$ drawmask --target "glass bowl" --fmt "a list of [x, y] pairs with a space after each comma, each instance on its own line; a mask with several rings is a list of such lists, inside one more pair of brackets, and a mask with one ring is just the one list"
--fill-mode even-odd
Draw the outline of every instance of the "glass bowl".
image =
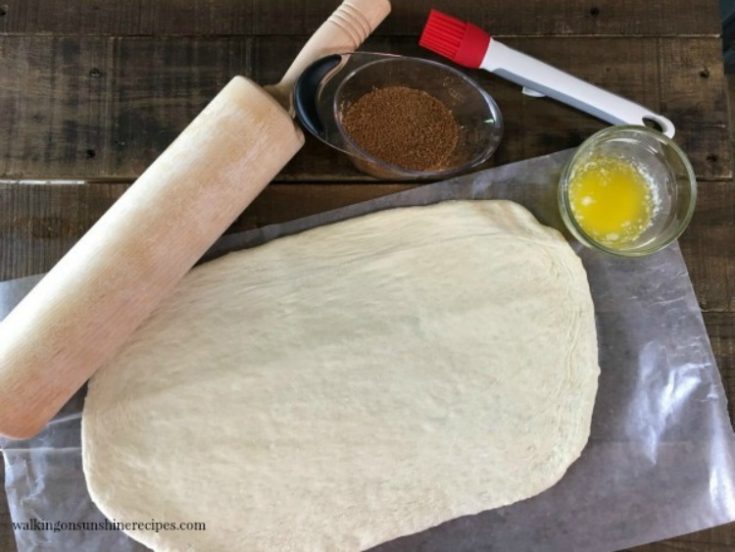
[[[475, 82], [459, 71], [444, 64], [425, 59], [402, 56], [384, 56], [363, 64], [346, 75], [337, 88], [333, 100], [333, 110], [337, 128], [352, 160], [358, 169], [378, 178], [391, 179], [438, 179], [464, 172], [484, 162], [493, 154], [501, 140], [503, 129], [502, 115], [493, 98]], [[404, 86], [424, 91], [442, 102], [453, 114], [460, 128], [459, 142], [446, 166], [436, 170], [422, 171], [412, 170], [389, 163], [370, 154], [355, 143], [343, 125], [343, 114], [349, 106], [370, 91], [388, 86]]]
[[[669, 138], [659, 132], [643, 126], [614, 126], [595, 133], [581, 145], [562, 173], [558, 189], [558, 198], [561, 215], [566, 227], [582, 244], [605, 253], [626, 257], [637, 257], [651, 254], [662, 249], [678, 238], [690, 222], [696, 202], [697, 183], [693, 168], [683, 151]], [[593, 159], [602, 157], [620, 159], [635, 166], [639, 173], [646, 175], [652, 196], [657, 198], [650, 225], [635, 239], [615, 247], [601, 243], [584, 230], [575, 217], [569, 194], [570, 185], [576, 169]]]

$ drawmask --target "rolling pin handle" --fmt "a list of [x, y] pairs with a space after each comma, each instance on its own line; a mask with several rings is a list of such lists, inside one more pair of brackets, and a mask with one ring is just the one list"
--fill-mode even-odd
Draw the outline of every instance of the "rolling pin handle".
[[319, 28], [309, 40], [289, 68], [278, 85], [272, 88], [278, 89], [273, 95], [283, 104], [286, 97], [290, 98], [296, 82], [301, 74], [316, 60], [331, 54], [354, 52], [384, 19], [390, 13], [391, 7], [389, 0], [345, 0]]

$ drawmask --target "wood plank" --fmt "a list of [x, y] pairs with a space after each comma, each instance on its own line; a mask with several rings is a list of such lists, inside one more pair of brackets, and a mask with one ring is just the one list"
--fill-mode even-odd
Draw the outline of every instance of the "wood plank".
[[[6, 114], [0, 140], [0, 178], [123, 179], [134, 179], [158, 155], [231, 77], [239, 72], [264, 83], [276, 81], [300, 47], [305, 37], [146, 38], [142, 37], [60, 36], [0, 36], [0, 59], [6, 69], [0, 74], [0, 113]], [[660, 109], [678, 125], [677, 139], [688, 152], [700, 180], [719, 180], [732, 178], [732, 157], [728, 142], [725, 88], [719, 55], [720, 41], [714, 38], [640, 39], [633, 41], [620, 38], [569, 38], [554, 40], [539, 38], [513, 38], [509, 44], [654, 109]], [[578, 145], [586, 136], [603, 127], [603, 123], [551, 100], [530, 98], [521, 94], [518, 87], [484, 72], [470, 72], [499, 102], [507, 124], [504, 141], [489, 165], [505, 163]], [[359, 181], [367, 179], [344, 158], [312, 139], [278, 179], [282, 181]], [[370, 48], [412, 54], [422, 54], [412, 38], [371, 38]]]
[[728, 399], [728, 411], [731, 422], [735, 429], [735, 312], [703, 313], [704, 318], [714, 354], [717, 360], [719, 369]]
[[[727, 85], [724, 75], [721, 57], [721, 45], [714, 41], [698, 41], [684, 44], [676, 40], [661, 40], [658, 59], [661, 100], [659, 104], [661, 112], [670, 114], [673, 121], [681, 131], [677, 136], [677, 140], [686, 152], [697, 152], [690, 158], [697, 166], [697, 175], [705, 178], [715, 174], [726, 174], [729, 166], [731, 178], [732, 162], [732, 150], [729, 146], [729, 126]], [[688, 128], [700, 127], [701, 132], [688, 132]]]
[[709, 313], [722, 312], [735, 312], [735, 183], [730, 181], [704, 183], [700, 187], [695, 213], [689, 227], [680, 239], [680, 244], [702, 310]]
[[665, 541], [632, 548], [622, 552], [732, 552], [735, 548], [735, 523], [731, 523], [714, 528], [693, 533]]
[[[127, 188], [127, 184], [79, 183], [27, 184], [0, 183], [0, 251], [0, 280], [12, 279], [48, 271]], [[307, 186], [296, 184], [271, 184], [230, 228], [228, 232], [247, 230], [269, 224], [287, 221], [411, 188], [410, 184], [383, 184], [368, 186], [361, 185], [313, 183]]]
[[[5, 215], [0, 221], [0, 279], [19, 277], [48, 270], [127, 187], [122, 184], [50, 184], [0, 183], [0, 209]], [[707, 182], [701, 190], [694, 218], [680, 242], [701, 308], [710, 313], [735, 312], [735, 257], [732, 253], [732, 245], [735, 241], [735, 185], [731, 182]], [[231, 230], [243, 230], [292, 219], [354, 203], [410, 187], [410, 184], [389, 184], [283, 183], [272, 184], [238, 220]]]
[[51, 268], [124, 191], [125, 186], [103, 185], [76, 184], [41, 184], [20, 186], [12, 184], [0, 184], [0, 211], [3, 215], [0, 219], [0, 280], [4, 280], [44, 272]]
[[[1, 142], [2, 156], [9, 163], [2, 172], [19, 174], [36, 173], [41, 177], [53, 174], [84, 174], [90, 177], [105, 176], [112, 177], [137, 175], [162, 151], [228, 80], [230, 75], [250, 72], [249, 39], [196, 42], [191, 48], [181, 41], [156, 40], [151, 43], [134, 39], [126, 41], [101, 37], [90, 37], [81, 41], [72, 37], [28, 39], [22, 37], [6, 38], [0, 40], [0, 57], [8, 69], [0, 79], [0, 113], [4, 114], [4, 128], [7, 139]], [[17, 168], [14, 159], [22, 159], [23, 168]], [[113, 167], [125, 167], [121, 176]]]
[[[0, 32], [25, 34], [38, 33], [140, 36], [147, 35], [300, 35], [312, 32], [339, 2], [334, 0], [140, 0], [133, 2], [121, 2], [116, 0], [4, 0], [0, 12]], [[422, 0], [392, 0], [393, 14], [377, 32], [384, 35], [418, 35], [431, 6], [471, 20], [496, 35], [578, 35], [671, 36], [694, 35], [717, 36], [720, 27], [716, 4], [708, 0], [652, 0], [645, 2], [638, 0], [568, 0], [562, 3], [545, 0], [527, 0], [521, 7], [516, 0], [497, 0], [480, 4], [475, 0], [435, 0], [430, 4]]]

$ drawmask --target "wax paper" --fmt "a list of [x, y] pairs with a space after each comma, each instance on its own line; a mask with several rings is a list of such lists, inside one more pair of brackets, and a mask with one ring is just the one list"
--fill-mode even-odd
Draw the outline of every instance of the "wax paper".
[[[636, 260], [613, 258], [582, 247], [567, 236], [586, 266], [595, 303], [601, 373], [589, 444], [558, 485], [537, 496], [510, 506], [452, 520], [420, 533], [409, 535], [373, 548], [374, 552], [414, 551], [609, 552], [735, 520], [735, 440], [726, 409], [726, 398], [684, 261], [676, 244], [650, 257]], [[512, 199], [528, 207], [542, 223], [562, 229], [556, 205], [556, 180], [569, 155], [567, 151], [497, 168], [422, 187], [326, 213], [222, 238], [206, 256], [204, 260], [312, 227], [391, 207], [427, 204], [449, 199]], [[79, 424], [84, 391], [80, 392], [37, 438], [24, 442], [3, 441], [7, 488], [12, 520], [99, 521], [103, 519], [87, 494], [81, 467]], [[121, 551], [145, 549], [118, 531], [15, 531], [20, 550]], [[30, 278], [0, 283], [0, 305], [6, 312], [37, 279]]]

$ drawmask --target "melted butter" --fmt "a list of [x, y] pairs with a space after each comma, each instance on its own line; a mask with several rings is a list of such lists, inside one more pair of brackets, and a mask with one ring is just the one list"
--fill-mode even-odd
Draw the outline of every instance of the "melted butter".
[[609, 247], [623, 247], [632, 243], [651, 225], [655, 204], [651, 186], [644, 175], [633, 165], [621, 159], [604, 157], [591, 160], [577, 168], [572, 175], [569, 187], [569, 197], [574, 218], [586, 233], [595, 240]]

